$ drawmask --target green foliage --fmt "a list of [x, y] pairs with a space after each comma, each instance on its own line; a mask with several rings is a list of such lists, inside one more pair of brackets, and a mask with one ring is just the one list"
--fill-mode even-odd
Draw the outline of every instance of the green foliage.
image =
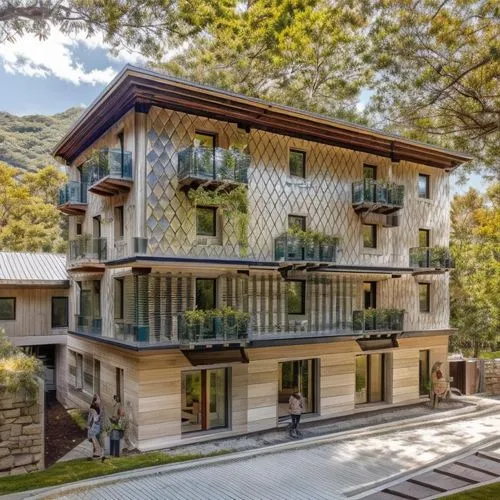
[[69, 412], [68, 413], [77, 426], [83, 431], [87, 429], [87, 418], [83, 411], [79, 409], [72, 409], [67, 411]]
[[51, 151], [58, 141], [66, 132], [83, 111], [81, 107], [74, 107], [63, 112], [49, 116], [40, 115], [17, 116], [4, 112], [0, 112], [0, 162], [4, 162], [13, 167], [26, 170], [35, 170], [54, 163], [54, 159], [50, 155]]
[[295, 226], [288, 229], [288, 234], [295, 237], [299, 239], [301, 243], [305, 245], [318, 244], [332, 245], [337, 246], [340, 242], [340, 237], [336, 236], [327, 235], [323, 233], [315, 231], [309, 230], [303, 230], [296, 226]]
[[53, 166], [47, 166], [35, 172], [24, 172], [0, 162], [0, 246], [3, 250], [36, 252], [43, 251], [64, 251], [65, 245], [62, 235], [62, 217], [55, 205], [58, 190], [66, 179], [65, 175], [60, 172]]
[[230, 192], [214, 191], [206, 190], [201, 186], [189, 192], [188, 196], [195, 206], [217, 206], [230, 221], [234, 220], [236, 233], [240, 249], [240, 253], [242, 257], [248, 256], [248, 223], [249, 223], [247, 190], [246, 186], [239, 186]]
[[454, 494], [446, 497], [449, 500], [482, 500], [489, 499], [500, 498], [500, 482], [495, 482], [495, 483], [468, 490], [463, 492]]
[[21, 390], [26, 391], [27, 395], [31, 397], [35, 396], [38, 390], [38, 386], [37, 377], [41, 376], [43, 372], [43, 364], [33, 356], [29, 356], [25, 354], [19, 349], [13, 346], [5, 336], [5, 332], [0, 328], [0, 387], [5, 390], [12, 393], [16, 393]]
[[5, 494], [65, 484], [95, 477], [107, 476], [115, 473], [143, 468], [182, 462], [213, 456], [223, 455], [231, 452], [231, 450], [222, 450], [205, 454], [193, 454], [171, 455], [160, 452], [152, 452], [116, 458], [108, 458], [103, 464], [101, 461], [82, 459], [56, 463], [46, 470], [15, 476], [0, 477], [0, 494]]
[[479, 159], [479, 163], [470, 165], [468, 169], [484, 165], [493, 176], [500, 175], [500, 124], [499, 120], [500, 34], [498, 15], [498, 2], [491, 0], [456, 0], [413, 2], [405, 0], [375, 0], [377, 13], [371, 26], [371, 38], [373, 42], [372, 65], [378, 76], [371, 111], [377, 112], [385, 126], [407, 136], [470, 152]]
[[484, 196], [471, 188], [466, 194], [455, 196], [452, 205], [452, 241], [451, 248], [457, 267], [451, 274], [450, 286], [451, 300], [451, 324], [459, 330], [458, 335], [450, 338], [450, 350], [473, 349], [473, 355], [477, 357], [481, 349], [495, 348], [500, 340], [500, 304], [498, 300], [500, 293], [500, 236], [498, 232], [500, 225], [500, 183], [492, 183]]
[[188, 310], [183, 313], [187, 324], [190, 326], [200, 325], [211, 319], [218, 318], [222, 318], [223, 320], [234, 319], [237, 324], [242, 324], [246, 322], [250, 319], [250, 313], [234, 309], [228, 306], [221, 308], [206, 310], [198, 309]]

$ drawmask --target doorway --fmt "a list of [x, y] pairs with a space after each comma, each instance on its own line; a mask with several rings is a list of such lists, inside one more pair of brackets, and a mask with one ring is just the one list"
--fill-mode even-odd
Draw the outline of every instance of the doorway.
[[198, 431], [203, 431], [227, 427], [228, 423], [228, 378], [229, 369], [225, 368], [220, 368], [216, 369], [187, 371], [182, 373], [181, 378], [181, 403], [182, 407], [181, 412], [181, 432], [186, 433]]
[[385, 354], [371, 354], [367, 355], [356, 355], [355, 395], [355, 404], [372, 403], [384, 401], [385, 367]]
[[297, 390], [302, 394], [304, 404], [303, 413], [313, 413], [315, 410], [315, 376], [317, 361], [313, 359], [307, 360], [296, 360], [283, 362], [279, 363], [278, 374], [279, 378], [278, 383], [278, 418], [288, 417], [289, 400], [292, 393]]

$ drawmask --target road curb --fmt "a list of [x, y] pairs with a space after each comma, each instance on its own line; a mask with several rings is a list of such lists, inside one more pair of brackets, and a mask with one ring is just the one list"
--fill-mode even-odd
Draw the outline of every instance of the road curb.
[[422, 422], [426, 422], [431, 427], [447, 422], [458, 420], [466, 416], [476, 418], [498, 411], [499, 404], [497, 403], [480, 410], [476, 405], [438, 414], [435, 418], [431, 418], [427, 415], [404, 420], [375, 425], [363, 430], [357, 429], [326, 435], [307, 438], [297, 441], [276, 444], [262, 448], [229, 453], [225, 455], [203, 458], [176, 463], [143, 468], [75, 482], [60, 486], [52, 486], [40, 489], [5, 495], [0, 498], [7, 500], [19, 500], [27, 498], [42, 499], [50, 495], [61, 494], [115, 482], [125, 479], [129, 479], [188, 469], [196, 467], [205, 467], [215, 464], [220, 464], [231, 461], [246, 460], [259, 456], [285, 452], [290, 450], [309, 447], [366, 436], [374, 436], [389, 432], [394, 429], [403, 430], [418, 427]]

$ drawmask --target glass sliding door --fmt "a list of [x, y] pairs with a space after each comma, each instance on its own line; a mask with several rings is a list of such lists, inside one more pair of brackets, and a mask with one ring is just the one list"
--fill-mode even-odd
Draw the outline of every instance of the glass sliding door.
[[225, 367], [220, 369], [200, 370], [183, 372], [181, 378], [181, 428], [183, 433], [197, 431], [214, 429], [227, 426], [228, 422], [228, 371]]
[[356, 357], [356, 362], [355, 385], [355, 404], [360, 404], [368, 402], [367, 389], [367, 381], [368, 377], [367, 364], [367, 356], [361, 355]]
[[288, 416], [288, 402], [291, 394], [297, 390], [302, 394], [304, 402], [304, 413], [313, 413], [315, 410], [315, 372], [316, 360], [302, 360], [290, 361], [279, 363], [278, 412], [279, 417], [283, 417]]
[[355, 395], [355, 404], [371, 403], [384, 401], [385, 367], [385, 358], [383, 354], [372, 354], [368, 355], [356, 355]]

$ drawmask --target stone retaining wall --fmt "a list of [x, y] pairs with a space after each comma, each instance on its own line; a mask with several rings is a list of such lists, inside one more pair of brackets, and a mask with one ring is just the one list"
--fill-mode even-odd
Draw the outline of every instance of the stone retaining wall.
[[8, 475], [15, 475], [42, 469], [44, 468], [44, 397], [43, 382], [40, 381], [40, 390], [36, 399], [27, 397], [24, 391], [14, 394], [9, 393], [0, 389], [0, 477]]
[[484, 360], [484, 376], [485, 392], [490, 395], [500, 395], [500, 360]]

